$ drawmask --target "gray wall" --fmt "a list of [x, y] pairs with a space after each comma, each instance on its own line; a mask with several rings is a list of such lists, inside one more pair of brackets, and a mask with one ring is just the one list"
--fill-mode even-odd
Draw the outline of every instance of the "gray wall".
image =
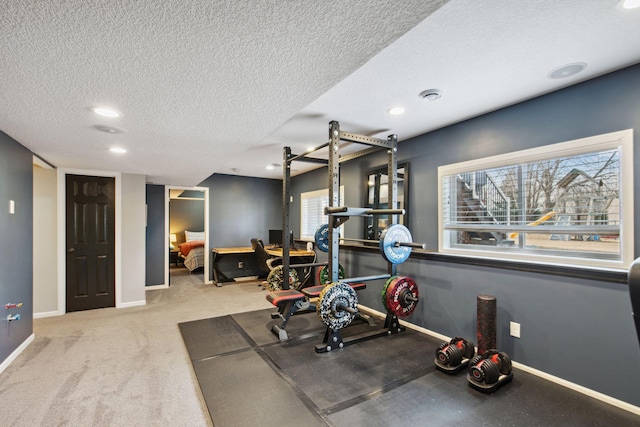
[[[5, 321], [0, 331], [0, 363], [19, 347], [33, 332], [33, 195], [33, 157], [31, 152], [4, 133], [0, 131], [0, 234], [4, 241], [0, 258], [0, 306], [3, 316], [10, 314], [21, 314], [21, 320], [8, 323]], [[21, 308], [8, 310], [3, 309], [6, 303], [24, 303]], [[15, 214], [9, 214], [9, 200], [15, 201]]]
[[146, 238], [146, 257], [145, 261], [146, 269], [146, 274], [145, 285], [148, 286], [164, 284], [164, 258], [168, 245], [165, 241], [164, 231], [165, 225], [165, 187], [161, 185], [146, 184], [146, 191], [147, 215]]
[[141, 267], [145, 262], [145, 176], [140, 174], [121, 174], [122, 186], [120, 206], [122, 214], [121, 234], [115, 238], [120, 240], [122, 250], [120, 275], [122, 279], [121, 293], [120, 295], [123, 306], [134, 305], [142, 305], [146, 303], [145, 288], [145, 272]]
[[[278, 229], [282, 227], [282, 182], [278, 180], [214, 174], [201, 183], [197, 187], [209, 187], [209, 243], [210, 247], [235, 247], [250, 246], [250, 239], [256, 237], [261, 238], [266, 241], [269, 229]], [[211, 270], [209, 279], [214, 278]]]
[[282, 225], [282, 185], [280, 180], [214, 174], [197, 186], [202, 187], [209, 187], [210, 208], [209, 213], [209, 234], [211, 247], [227, 247], [250, 246], [250, 239], [255, 237], [267, 239], [269, 229], [280, 229]]
[[[233, 247], [250, 246], [250, 238], [257, 237], [266, 240], [268, 236], [268, 229], [282, 229], [282, 185], [280, 180], [214, 174], [198, 185], [198, 187], [209, 187], [209, 247]], [[164, 279], [157, 275], [160, 268], [164, 273], [164, 252], [167, 247], [162, 237], [157, 238], [156, 234], [164, 235], [164, 214], [160, 217], [157, 191], [148, 184], [147, 189], [148, 214], [147, 233], [147, 285], [161, 284]], [[210, 272], [210, 281], [214, 275]]]
[[[421, 301], [408, 321], [447, 336], [463, 336], [475, 340], [476, 296], [485, 293], [496, 295], [498, 304], [498, 347], [518, 362], [640, 407], [640, 347], [636, 339], [627, 286], [610, 282], [450, 263], [445, 255], [434, 260], [412, 259], [398, 268], [400, 274], [410, 276], [419, 284]], [[596, 79], [402, 142], [399, 146], [399, 161], [410, 161], [410, 229], [415, 241], [426, 242], [431, 249], [437, 248], [437, 166], [626, 129], [634, 128], [634, 146], [640, 141], [640, 64]], [[343, 164], [340, 178], [345, 187], [345, 205], [360, 206], [364, 203], [364, 173], [371, 168], [386, 164], [385, 154], [377, 154]], [[346, 250], [341, 251], [340, 259], [351, 277], [386, 272], [386, 265], [380, 255]], [[328, 178], [325, 169], [294, 178], [292, 188], [296, 201], [300, 192], [327, 188]], [[360, 295], [360, 302], [383, 312], [379, 294], [382, 281], [372, 283]], [[346, 223], [345, 234], [349, 237], [360, 237], [362, 222], [354, 217]], [[635, 215], [635, 255], [640, 256], [640, 215]], [[521, 323], [521, 340], [509, 336], [510, 320]], [[294, 205], [291, 216], [294, 229], [299, 226], [299, 209]], [[636, 149], [634, 155], [634, 172], [640, 175], [640, 152]], [[635, 185], [634, 210], [639, 212], [640, 186]]]
[[33, 309], [35, 317], [60, 314], [58, 306], [58, 285], [56, 280], [58, 276], [57, 195], [57, 171], [53, 169], [43, 169], [39, 167], [33, 167], [33, 204], [33, 215], [34, 251], [33, 256], [37, 261], [33, 273]]

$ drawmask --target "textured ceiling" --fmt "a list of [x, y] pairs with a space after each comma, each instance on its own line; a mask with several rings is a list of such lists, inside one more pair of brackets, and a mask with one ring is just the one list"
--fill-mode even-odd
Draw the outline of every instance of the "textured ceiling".
[[[328, 1], [256, 0], [245, 1], [175, 0], [118, 1], [78, 0], [59, 1], [1, 0], [0, 5], [0, 129], [57, 167], [119, 171], [146, 175], [149, 182], [193, 186], [232, 162], [238, 162], [246, 149], [261, 140], [447, 1], [378, 1], [368, 0]], [[124, 113], [117, 119], [100, 118], [88, 110], [91, 106], [108, 105]], [[121, 134], [104, 133], [95, 129], [96, 124], [122, 128]], [[125, 156], [114, 156], [106, 150], [115, 144], [130, 150]]]
[[[565, 87], [640, 62], [640, 9], [622, 10], [618, 0], [546, 0], [512, 1], [499, 0], [401, 1], [364, 0], [318, 1], [265, 0], [247, 1], [195, 1], [0, 0], [0, 129], [55, 166], [87, 170], [104, 170], [147, 175], [147, 182], [189, 186], [196, 185], [214, 172], [273, 178], [281, 178], [281, 169], [266, 170], [265, 165], [282, 162], [282, 146], [292, 146], [295, 153], [326, 142], [328, 121], [339, 120], [344, 130], [383, 138], [395, 132], [401, 140]], [[586, 62], [587, 68], [579, 75], [557, 80], [547, 78], [552, 69], [572, 62]], [[98, 105], [112, 106], [124, 114], [118, 119], [99, 118], [88, 109]], [[417, 94], [428, 88], [442, 89], [443, 97], [433, 103], [420, 99]], [[98, 132], [96, 124], [124, 129], [119, 135]], [[403, 116], [389, 116], [386, 109], [399, 104], [407, 109]], [[130, 151], [121, 157], [107, 152], [115, 144]], [[298, 162], [292, 168], [295, 175], [315, 166]]]

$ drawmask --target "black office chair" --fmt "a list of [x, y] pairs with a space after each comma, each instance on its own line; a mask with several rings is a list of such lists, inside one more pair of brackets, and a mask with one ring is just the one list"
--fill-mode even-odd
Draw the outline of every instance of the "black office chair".
[[270, 271], [274, 269], [280, 260], [281, 264], [281, 258], [270, 258], [264, 248], [264, 245], [261, 239], [251, 238], [251, 244], [252, 248], [257, 256], [258, 264], [262, 272], [262, 274], [257, 278], [262, 279], [266, 279]]

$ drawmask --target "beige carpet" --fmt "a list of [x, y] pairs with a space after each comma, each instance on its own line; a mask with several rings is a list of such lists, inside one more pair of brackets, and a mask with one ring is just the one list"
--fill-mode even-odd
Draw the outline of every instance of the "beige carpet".
[[190, 364], [177, 324], [181, 322], [272, 307], [264, 298], [265, 292], [254, 282], [228, 284], [220, 288], [203, 284], [202, 274], [189, 275], [185, 268], [172, 268], [171, 288], [146, 292], [147, 302], [145, 306], [121, 309], [112, 308], [79, 312], [34, 321], [35, 340], [0, 376], [0, 425], [5, 426], [207, 426], [211, 424]]

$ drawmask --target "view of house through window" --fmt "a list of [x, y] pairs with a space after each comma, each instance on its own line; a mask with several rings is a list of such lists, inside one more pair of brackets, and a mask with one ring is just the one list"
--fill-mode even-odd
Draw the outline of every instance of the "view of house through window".
[[625, 156], [631, 158], [632, 139], [626, 142], [622, 132], [592, 138], [553, 145], [511, 154], [444, 167], [439, 169], [441, 212], [441, 250], [457, 250], [516, 255], [516, 257], [565, 258], [581, 259], [581, 264], [603, 265], [598, 262], [623, 261], [625, 239], [633, 238], [626, 230], [633, 227], [632, 220], [624, 223], [623, 204], [633, 204], [632, 191], [625, 191], [625, 186], [632, 187], [633, 179], [623, 180], [622, 170]]

